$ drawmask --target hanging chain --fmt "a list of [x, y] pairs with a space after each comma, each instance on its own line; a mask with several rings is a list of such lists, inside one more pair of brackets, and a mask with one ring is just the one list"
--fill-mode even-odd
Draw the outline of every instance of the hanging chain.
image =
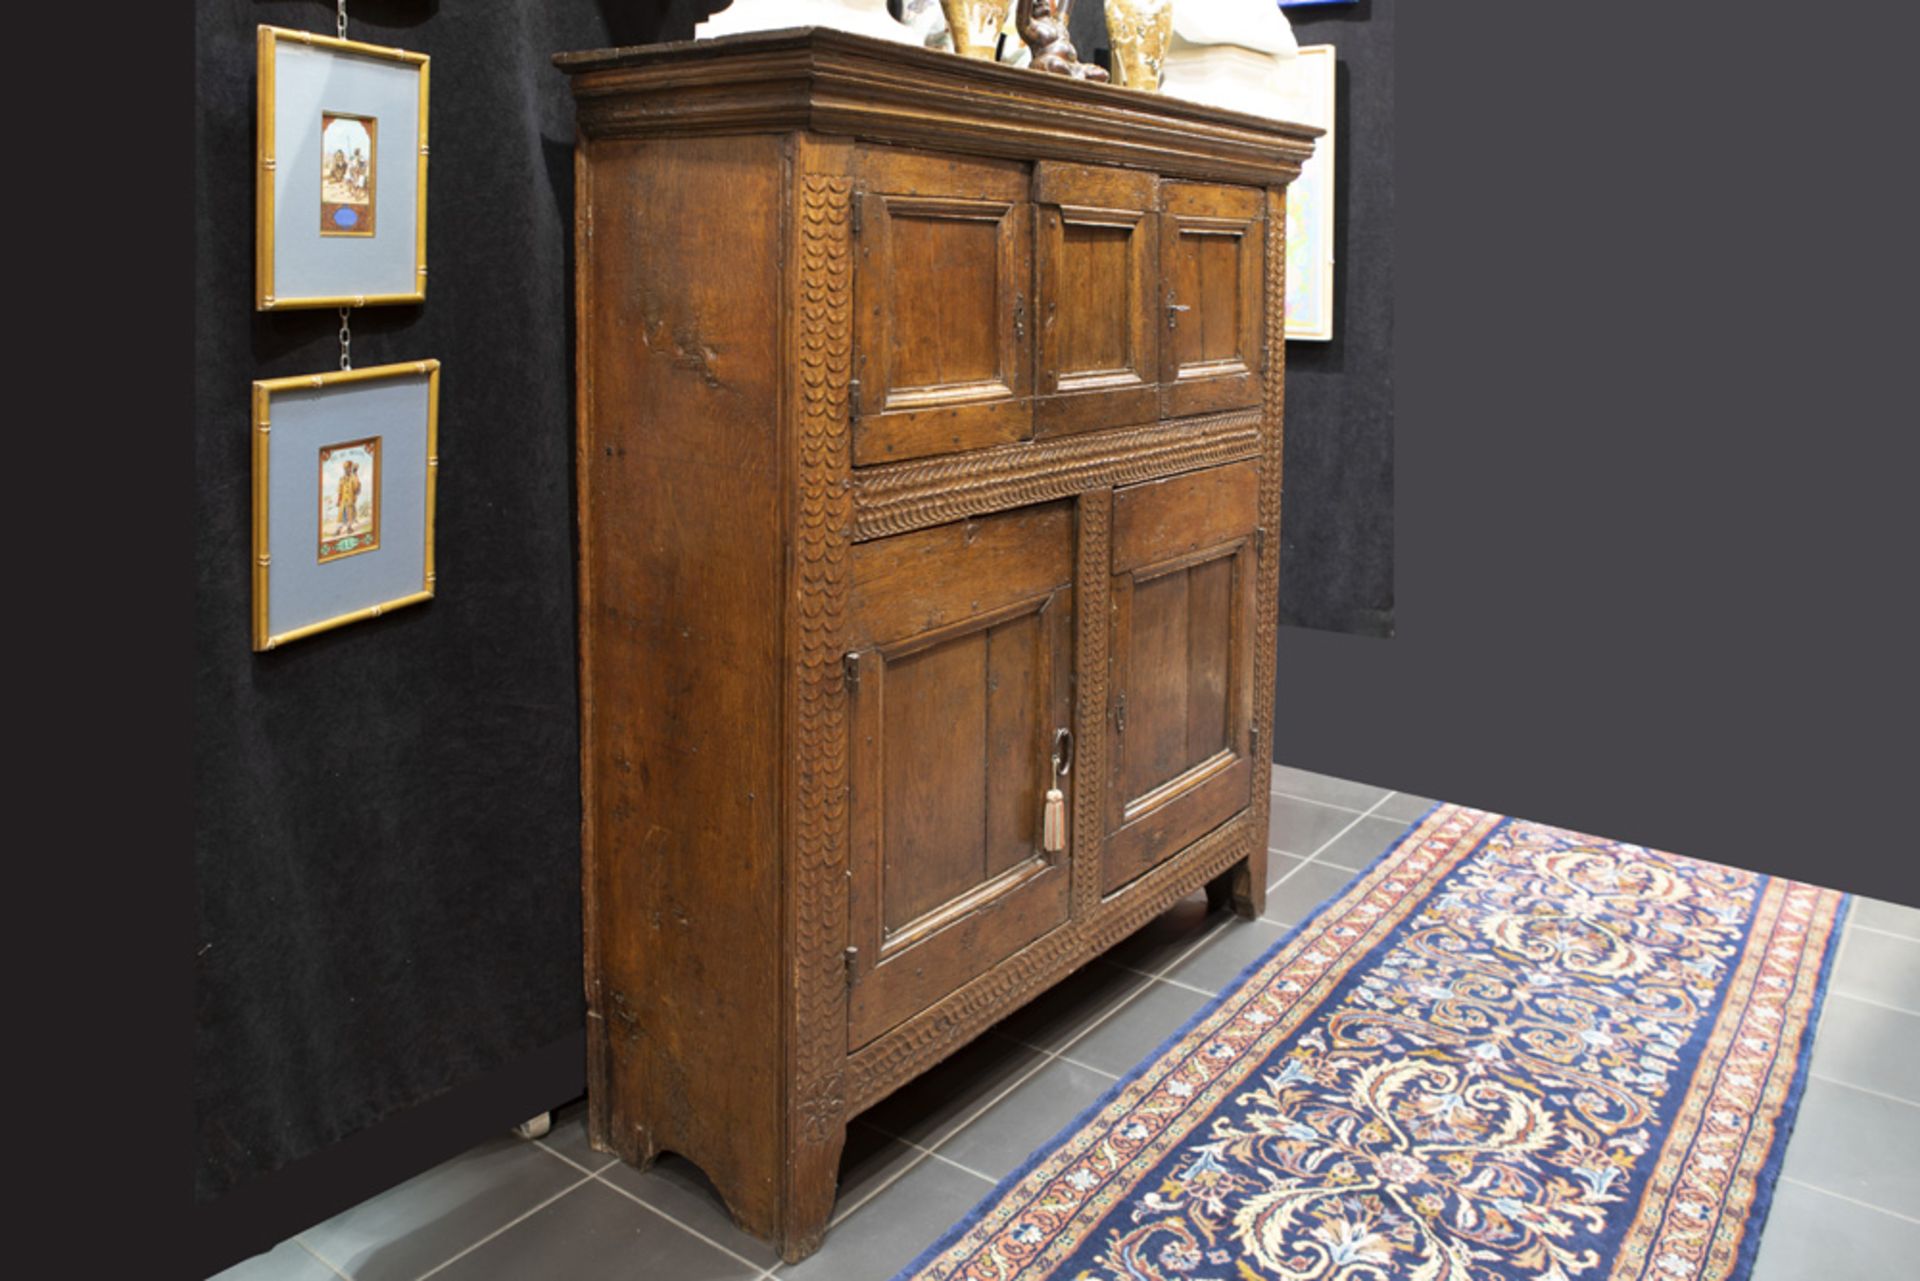
[[349, 320], [350, 308], [343, 307], [339, 309], [341, 323], [338, 333], [340, 356], [340, 370], [345, 371], [352, 370], [350, 351], [351, 336]]
[[338, 38], [345, 40], [347, 35], [347, 5], [346, 0], [337, 0], [336, 24]]

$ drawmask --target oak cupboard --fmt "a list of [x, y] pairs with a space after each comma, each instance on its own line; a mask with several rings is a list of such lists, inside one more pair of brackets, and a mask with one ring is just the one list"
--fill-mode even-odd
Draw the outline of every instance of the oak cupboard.
[[585, 952], [592, 1143], [637, 1164], [674, 1150], [702, 1167], [743, 1227], [804, 1258], [825, 1233], [847, 1120], [1199, 886], [1251, 916], [1263, 908], [1280, 503], [1284, 194], [1317, 131], [1179, 101], [815, 29], [560, 56], [577, 98], [576, 269]]

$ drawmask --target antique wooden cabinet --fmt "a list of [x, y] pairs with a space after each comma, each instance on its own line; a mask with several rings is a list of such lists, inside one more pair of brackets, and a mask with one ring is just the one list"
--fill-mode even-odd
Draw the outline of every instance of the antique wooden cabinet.
[[[741, 1224], [797, 1259], [817, 1248], [829, 1216], [846, 1121], [1186, 894], [1205, 884], [1247, 916], [1263, 908], [1280, 501], [1284, 192], [1317, 132], [1192, 104], [819, 29], [559, 57], [577, 98], [576, 267], [585, 935], [592, 1142], [637, 1164], [674, 1150], [704, 1168]], [[1058, 788], [1062, 839], [1046, 840], [1048, 792]]]

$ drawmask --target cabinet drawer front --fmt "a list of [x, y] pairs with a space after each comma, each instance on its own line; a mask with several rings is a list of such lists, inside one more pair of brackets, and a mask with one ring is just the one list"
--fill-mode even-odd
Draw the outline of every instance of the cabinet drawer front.
[[1249, 757], [1253, 680], [1253, 621], [1256, 591], [1257, 463], [1247, 462], [1121, 489], [1115, 496], [1110, 769], [1107, 782], [1107, 842], [1102, 861], [1102, 892], [1112, 892], [1237, 813], [1248, 804], [1254, 764]]
[[1035, 167], [1037, 354], [1035, 436], [1043, 437], [1153, 421], [1159, 410], [1158, 244], [1157, 183], [1152, 174], [1044, 161]]
[[[859, 647], [849, 659], [850, 691], [851, 981], [849, 1049], [866, 1043], [1067, 920], [1070, 852], [1043, 850], [1043, 814], [1055, 731], [1071, 725], [1073, 645], [1073, 516], [1069, 504], [1060, 503], [865, 543], [854, 550], [854, 631]], [[1071, 814], [1071, 775], [1062, 785]]]
[[1178, 416], [1256, 404], [1260, 400], [1264, 261], [1264, 205], [1259, 193], [1245, 188], [1172, 182], [1161, 185], [1161, 281], [1166, 319], [1160, 345], [1163, 413]]
[[1024, 168], [899, 152], [869, 151], [862, 158], [856, 204], [856, 329], [854, 463], [865, 465], [990, 446], [1031, 436], [1032, 214]]

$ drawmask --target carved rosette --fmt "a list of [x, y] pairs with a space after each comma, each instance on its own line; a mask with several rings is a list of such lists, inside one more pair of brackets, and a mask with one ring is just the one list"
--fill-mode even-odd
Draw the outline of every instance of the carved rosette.
[[792, 593], [797, 677], [794, 713], [793, 820], [795, 846], [790, 892], [795, 998], [791, 1033], [797, 1117], [804, 1142], [837, 1146], [846, 1111], [844, 1075], [846, 1011], [842, 951], [846, 909], [845, 853], [847, 845], [847, 699], [840, 653], [846, 611], [853, 507], [848, 481], [851, 459], [848, 404], [852, 343], [850, 211], [851, 182], [841, 177], [804, 176], [800, 193], [797, 361], [799, 384], [795, 485], [796, 528]]

